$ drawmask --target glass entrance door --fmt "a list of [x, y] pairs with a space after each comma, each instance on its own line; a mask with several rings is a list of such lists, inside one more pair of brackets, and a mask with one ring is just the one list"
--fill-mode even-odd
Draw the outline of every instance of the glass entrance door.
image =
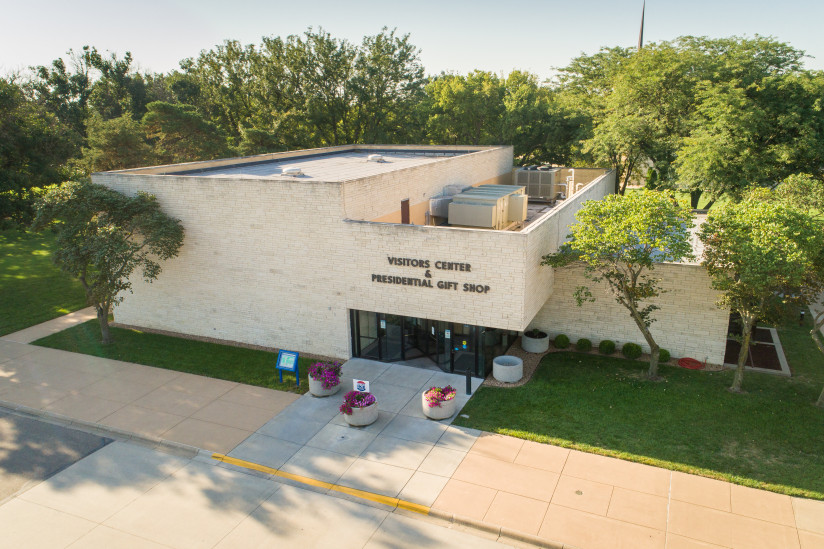
[[462, 373], [469, 369], [474, 375], [476, 368], [476, 351], [475, 347], [476, 331], [476, 327], [472, 325], [458, 324], [453, 323], [452, 344], [452, 360], [453, 372]]

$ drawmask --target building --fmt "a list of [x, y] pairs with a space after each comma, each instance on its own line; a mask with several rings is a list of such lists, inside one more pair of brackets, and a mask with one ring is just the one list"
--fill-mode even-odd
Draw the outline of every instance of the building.
[[[132, 294], [114, 310], [116, 322], [124, 325], [339, 358], [362, 356], [391, 362], [426, 357], [448, 372], [469, 369], [482, 376], [518, 333], [530, 327], [580, 338], [644, 342], [628, 314], [608, 296], [579, 308], [571, 295], [582, 273], [539, 266], [543, 255], [556, 251], [583, 200], [598, 200], [614, 190], [614, 173], [595, 169], [554, 169], [543, 201], [524, 199], [524, 193], [537, 193], [527, 184], [513, 186], [512, 147], [426, 146], [366, 146], [354, 145], [93, 174], [93, 181], [129, 195], [141, 190], [155, 195], [166, 212], [180, 219], [187, 233], [179, 256], [164, 263], [162, 275], [150, 285], [135, 277]], [[715, 308], [716, 298], [704, 269], [696, 265], [660, 265], [661, 274], [673, 289], [662, 297], [653, 330], [659, 344], [676, 355], [723, 363], [728, 313]]]

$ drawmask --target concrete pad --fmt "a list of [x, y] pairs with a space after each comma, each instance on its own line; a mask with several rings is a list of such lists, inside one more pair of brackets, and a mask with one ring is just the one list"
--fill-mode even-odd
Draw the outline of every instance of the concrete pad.
[[86, 307], [86, 308], [73, 312], [19, 331], [3, 336], [3, 340], [27, 344], [42, 338], [96, 318], [97, 317], [96, 310], [92, 307]]
[[497, 434], [489, 433], [484, 432], [478, 437], [470, 451], [473, 454], [480, 455], [498, 460], [509, 462], [514, 462], [524, 443], [524, 440]]
[[791, 497], [786, 495], [738, 485], [731, 485], [731, 511], [736, 514], [794, 527], [795, 519]]
[[400, 499], [427, 506], [431, 506], [435, 501], [448, 481], [448, 478], [417, 471], [412, 476], [398, 496]]
[[238, 385], [221, 396], [219, 399], [264, 409], [274, 412], [280, 412], [300, 397], [296, 394], [259, 387], [244, 385]]
[[533, 535], [537, 535], [548, 508], [548, 503], [504, 492], [498, 492], [493, 501], [483, 520], [487, 523], [501, 526]]
[[165, 387], [173, 390], [186, 392], [201, 395], [204, 397], [212, 397], [213, 399], [221, 396], [240, 384], [235, 382], [183, 372], [173, 379], [165, 384]]
[[611, 549], [665, 549], [666, 537], [664, 532], [600, 516], [561, 506], [551, 504], [538, 535], [543, 538], [560, 542], [582, 549], [598, 549], [607, 547]]
[[9, 359], [14, 359], [33, 352], [36, 348], [32, 346], [16, 342], [7, 341], [3, 339], [0, 339], [0, 362]]
[[594, 514], [606, 516], [612, 495], [613, 487], [609, 485], [572, 477], [561, 475], [555, 488], [551, 502], [556, 505], [561, 505]]
[[20, 382], [6, 388], [2, 393], [3, 399], [19, 405], [27, 406], [31, 408], [42, 409], [66, 396], [68, 392], [29, 382]]
[[352, 358], [344, 363], [342, 367], [342, 382], [346, 382], [345, 390], [351, 390], [353, 378], [365, 379], [370, 381], [377, 378], [392, 365], [391, 364], [366, 359], [356, 358]]
[[257, 433], [254, 433], [248, 438], [236, 446], [229, 454], [230, 456], [277, 469], [283, 466], [302, 446], [296, 444]]
[[512, 546], [499, 543], [491, 539], [486, 539], [473, 535], [469, 540], [466, 533], [455, 529], [446, 529], [438, 525], [424, 522], [397, 514], [390, 514], [383, 522], [380, 528], [364, 547], [364, 549], [394, 549], [398, 547], [437, 547], [441, 549], [464, 549], [470, 545], [474, 549], [499, 549]]
[[297, 451], [281, 468], [283, 471], [337, 484], [339, 479], [354, 462], [357, 458], [312, 447], [304, 446]]
[[514, 461], [514, 463], [558, 473], [562, 472], [564, 466], [570, 450], [549, 444], [544, 444], [531, 441], [525, 441]]
[[393, 364], [378, 376], [375, 379], [380, 385], [387, 384], [406, 387], [416, 390], [421, 389], [432, 378], [435, 373], [434, 371], [396, 364]]
[[238, 445], [252, 435], [252, 431], [249, 431], [192, 418], [187, 418], [182, 421], [167, 431], [162, 435], [165, 440], [177, 442], [218, 453], [228, 454]]
[[9, 548], [42, 548], [67, 547], [97, 526], [94, 522], [17, 498], [5, 503], [0, 514], [0, 532], [2, 532], [2, 546]]
[[666, 498], [614, 487], [607, 514], [608, 517], [659, 530], [666, 530], [667, 524], [668, 502]]
[[434, 444], [423, 444], [382, 434], [377, 436], [361, 454], [360, 457], [366, 459], [408, 469], [417, 470], [432, 448]]
[[105, 399], [89, 395], [77, 394], [69, 394], [64, 397], [46, 406], [45, 410], [65, 415], [72, 418], [95, 423], [125, 406], [125, 403]]
[[703, 542], [690, 538], [670, 533], [667, 533], [667, 542], [666, 549], [730, 549], [717, 545]]
[[393, 497], [397, 497], [415, 471], [387, 464], [375, 462], [358, 458], [340, 478], [337, 484]]
[[158, 387], [154, 384], [148, 384], [136, 382], [130, 382], [119, 379], [115, 379], [108, 377], [98, 382], [83, 388], [80, 393], [105, 399], [121, 402], [125, 404], [129, 404], [146, 395], [153, 391]]
[[480, 436], [481, 432], [480, 430], [464, 427], [448, 426], [441, 437], [437, 442], [437, 446], [445, 447], [450, 449], [464, 452], [468, 452], [475, 443], [476, 439]]
[[550, 501], [558, 479], [558, 474], [501, 461], [470, 453], [463, 461], [454, 474], [452, 478], [459, 480], [543, 501]]
[[[258, 433], [295, 443], [295, 444], [304, 445], [322, 429], [327, 424], [322, 422], [303, 420], [296, 417], [285, 417], [280, 413], [258, 429]], [[217, 401], [218, 404], [225, 401]]]
[[199, 420], [253, 432], [265, 425], [273, 416], [273, 412], [263, 409], [220, 400], [214, 400], [194, 413], [191, 417]]
[[671, 498], [676, 500], [712, 508], [722, 511], [731, 511], [731, 496], [730, 483], [722, 481], [674, 471], [671, 478]]
[[496, 490], [452, 478], [447, 483], [434, 503], [432, 507], [442, 511], [478, 520], [482, 520], [486, 514], [497, 492]]
[[801, 549], [819, 549], [824, 547], [824, 534], [819, 534], [807, 531], [799, 530], [798, 533], [800, 545]]
[[428, 454], [418, 469], [419, 471], [449, 478], [452, 476], [466, 455], [464, 452], [436, 446]]
[[422, 443], [433, 444], [437, 443], [443, 435], [446, 430], [447, 426], [440, 423], [423, 418], [417, 418], [401, 415], [397, 415], [381, 432], [380, 434]]
[[107, 520], [104, 525], [166, 545], [180, 549], [213, 547], [239, 524], [266, 498], [280, 487], [276, 483], [207, 464], [191, 462]]
[[123, 532], [104, 526], [98, 526], [92, 530], [70, 546], [69, 549], [110, 549], [114, 548], [121, 549], [168, 549], [168, 546], [159, 544], [134, 535]]
[[296, 487], [283, 485], [214, 547], [218, 549], [287, 548], [305, 549], [310, 547], [361, 548], [388, 514], [386, 511], [337, 498], [333, 498]]
[[669, 517], [669, 532], [679, 535], [726, 547], [732, 547], [733, 514], [688, 503], [672, 500], [670, 504]]
[[279, 415], [286, 417], [326, 423], [340, 413], [339, 408], [343, 401], [343, 395], [341, 394], [320, 398], [314, 397], [307, 393], [289, 405], [281, 411]]
[[80, 371], [64, 367], [33, 365], [20, 369], [14, 379], [21, 381], [34, 383], [45, 387], [49, 387], [61, 391], [67, 392], [79, 390], [102, 380], [105, 376]]
[[377, 436], [375, 433], [366, 432], [359, 429], [340, 425], [329, 424], [323, 428], [311, 439], [307, 442], [307, 446], [323, 449], [341, 454], [357, 457], [362, 453]]
[[131, 367], [111, 374], [108, 378], [109, 379], [127, 383], [134, 383], [144, 385], [149, 385], [157, 388], [172, 381], [181, 375], [181, 372], [148, 366], [135, 364]]
[[377, 383], [370, 387], [371, 392], [376, 396], [378, 408], [383, 411], [397, 413], [402, 409], [414, 398], [420, 399], [420, 393], [416, 388], [412, 388], [395, 385]]
[[120, 429], [150, 437], [161, 438], [170, 429], [185, 419], [186, 417], [152, 410], [132, 405], [127, 405], [99, 421], [100, 424]]
[[792, 498], [792, 504], [794, 509], [795, 519], [795, 523], [798, 529], [816, 533], [824, 535], [824, 502], [798, 498]]
[[148, 491], [187, 464], [186, 459], [158, 453], [142, 447], [120, 442], [114, 442], [22, 494], [21, 499], [80, 517], [99, 524]]
[[190, 416], [217, 398], [207, 394], [204, 395], [182, 391], [170, 388], [165, 384], [131, 403], [144, 408], [181, 416]]
[[736, 516], [733, 522], [732, 533], [732, 549], [751, 549], [755, 547], [774, 547], [784, 549], [800, 549], [799, 537], [795, 528], [783, 525], [742, 516]]
[[671, 471], [642, 464], [630, 462], [604, 456], [572, 450], [567, 459], [563, 472], [567, 475], [612, 485], [663, 497], [668, 497]]

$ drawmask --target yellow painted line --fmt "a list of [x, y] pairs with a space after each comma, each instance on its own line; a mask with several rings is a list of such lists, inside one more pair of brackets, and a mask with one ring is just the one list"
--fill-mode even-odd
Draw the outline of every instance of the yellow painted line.
[[226, 463], [288, 479], [301, 483], [338, 492], [362, 499], [379, 503], [392, 507], [427, 515], [431, 512], [429, 507], [411, 502], [370, 492], [334, 484], [304, 476], [286, 472], [251, 462], [227, 456], [223, 454], [213, 453], [212, 458]]

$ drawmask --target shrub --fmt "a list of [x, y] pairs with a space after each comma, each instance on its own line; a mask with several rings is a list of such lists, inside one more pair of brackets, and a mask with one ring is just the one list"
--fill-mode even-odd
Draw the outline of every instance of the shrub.
[[642, 349], [640, 345], [633, 343], [626, 343], [622, 348], [622, 353], [626, 358], [631, 359], [638, 359], [642, 354]]
[[669, 351], [665, 349], [660, 349], [659, 352], [659, 362], [661, 363], [665, 363], [669, 361], [671, 357], [671, 355]]
[[592, 342], [588, 339], [582, 338], [577, 341], [576, 346], [576, 350], [583, 352], [589, 352], [592, 348]]
[[554, 346], [559, 349], [564, 349], [568, 348], [570, 344], [570, 340], [567, 335], [560, 334], [554, 338]]
[[599, 353], [607, 355], [615, 353], [616, 346], [615, 342], [611, 340], [604, 340], [599, 343]]
[[534, 328], [524, 333], [527, 337], [537, 339], [547, 337], [546, 333], [536, 328]]

